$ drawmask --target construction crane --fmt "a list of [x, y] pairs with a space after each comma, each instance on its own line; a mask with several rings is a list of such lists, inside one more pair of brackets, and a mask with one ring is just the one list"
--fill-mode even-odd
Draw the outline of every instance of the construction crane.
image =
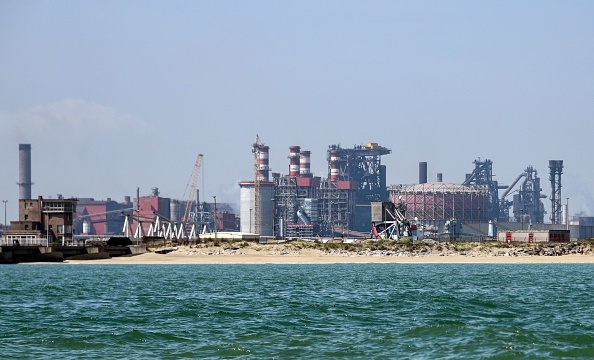
[[190, 214], [192, 209], [192, 205], [196, 199], [196, 194], [198, 182], [199, 177], [203, 158], [203, 154], [198, 154], [193, 170], [192, 174], [188, 183], [182, 199], [186, 201], [184, 214], [181, 221], [187, 224], [190, 222]]
[[262, 151], [264, 145], [261, 143], [258, 135], [256, 135], [256, 139], [252, 147], [252, 151], [254, 154], [254, 229], [256, 234], [260, 234], [260, 220], [261, 216], [260, 205], [260, 155]]

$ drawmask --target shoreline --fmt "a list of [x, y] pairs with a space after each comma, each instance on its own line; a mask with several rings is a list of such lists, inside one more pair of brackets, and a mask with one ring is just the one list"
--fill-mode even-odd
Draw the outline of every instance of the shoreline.
[[94, 260], [65, 260], [63, 264], [182, 264], [323, 264], [346, 263], [372, 263], [445, 264], [449, 263], [454, 264], [554, 264], [594, 264], [594, 254], [537, 255], [518, 254], [514, 249], [506, 251], [459, 252], [421, 253], [369, 250], [363, 251], [307, 249], [296, 249], [281, 245], [273, 245], [260, 248], [256, 245], [244, 249], [240, 248], [200, 247], [179, 246], [164, 254], [152, 252], [130, 256], [113, 257], [108, 259]]

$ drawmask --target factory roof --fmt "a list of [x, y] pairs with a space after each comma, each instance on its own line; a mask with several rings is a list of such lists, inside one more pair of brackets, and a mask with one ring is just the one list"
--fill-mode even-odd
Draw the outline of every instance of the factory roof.
[[441, 192], [445, 191], [452, 192], [481, 192], [488, 191], [488, 186], [484, 185], [464, 185], [457, 183], [433, 182], [427, 182], [429, 183], [417, 184], [405, 185], [401, 184], [397, 185], [389, 185], [388, 190], [394, 191], [417, 192]]

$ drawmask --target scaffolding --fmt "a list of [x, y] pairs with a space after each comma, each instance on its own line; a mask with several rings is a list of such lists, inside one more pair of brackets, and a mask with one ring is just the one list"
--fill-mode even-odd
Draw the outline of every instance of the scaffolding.
[[337, 182], [330, 181], [326, 179], [321, 182], [317, 192], [318, 206], [320, 217], [320, 229], [324, 235], [329, 235], [333, 236], [337, 233], [349, 232], [351, 228], [351, 224], [355, 223], [355, 196], [356, 190], [352, 189], [339, 189]]

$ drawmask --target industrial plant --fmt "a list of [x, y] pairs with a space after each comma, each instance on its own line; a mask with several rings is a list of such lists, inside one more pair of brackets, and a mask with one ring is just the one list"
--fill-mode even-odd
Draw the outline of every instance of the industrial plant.
[[[444, 183], [440, 172], [432, 183], [427, 180], [427, 162], [419, 162], [419, 180], [417, 184], [401, 185], [387, 185], [385, 165], [381, 164], [381, 157], [391, 153], [391, 149], [372, 142], [347, 148], [330, 144], [326, 153], [328, 173], [326, 178], [313, 176], [310, 169], [311, 152], [296, 146], [288, 146], [288, 175], [272, 172], [269, 167], [270, 148], [257, 138], [251, 149], [254, 155], [254, 179], [240, 182], [240, 205], [241, 231], [279, 238], [338, 237], [377, 237], [371, 211], [377, 202], [386, 202], [403, 207], [406, 223], [414, 222], [413, 227], [423, 231], [425, 236], [438, 237], [443, 234], [453, 239], [466, 235], [476, 239], [496, 238], [498, 226], [502, 231], [521, 230], [569, 230], [568, 205], [562, 206], [561, 199], [563, 160], [549, 160], [549, 178], [552, 191], [550, 195], [550, 223], [545, 223], [547, 195], [543, 194], [537, 170], [529, 164], [510, 185], [499, 184], [494, 178], [492, 160], [474, 160], [474, 168], [461, 183]], [[585, 238], [592, 235], [592, 218], [583, 217], [578, 220], [579, 229], [575, 237]]]
[[311, 170], [312, 152], [297, 145], [287, 146], [288, 173], [272, 172], [269, 165], [272, 150], [257, 137], [250, 149], [253, 155], [253, 178], [239, 182], [239, 214], [235, 214], [233, 204], [217, 203], [216, 195], [208, 202], [201, 199], [197, 184], [204, 156], [199, 153], [182, 199], [162, 198], [158, 188], [153, 188], [149, 196], [141, 196], [138, 188], [134, 198], [127, 196], [120, 202], [111, 199], [99, 200], [89, 197], [65, 199], [59, 194], [56, 199], [31, 198], [31, 144], [19, 144], [19, 219], [3, 227], [2, 245], [79, 245], [96, 238], [125, 237], [139, 241], [143, 239], [164, 239], [193, 241], [214, 236], [242, 238], [262, 241], [300, 238], [311, 239], [333, 238], [352, 239], [412, 238], [497, 240], [499, 232], [507, 234], [503, 239], [520, 238], [509, 232], [526, 230], [547, 232], [536, 239], [568, 240], [571, 229], [571, 238], [589, 238], [594, 236], [594, 218], [582, 217], [570, 224], [567, 204], [562, 204], [562, 188], [563, 160], [550, 160], [548, 169], [551, 193], [543, 195], [538, 171], [530, 164], [507, 186], [496, 181], [491, 160], [475, 159], [473, 168], [460, 183], [444, 182], [442, 174], [438, 173], [435, 181], [428, 181], [428, 162], [419, 162], [418, 183], [390, 185], [386, 178], [386, 166], [382, 164], [382, 157], [392, 154], [389, 148], [374, 142], [346, 147], [336, 144], [329, 145], [326, 152], [327, 176], [314, 176]]

